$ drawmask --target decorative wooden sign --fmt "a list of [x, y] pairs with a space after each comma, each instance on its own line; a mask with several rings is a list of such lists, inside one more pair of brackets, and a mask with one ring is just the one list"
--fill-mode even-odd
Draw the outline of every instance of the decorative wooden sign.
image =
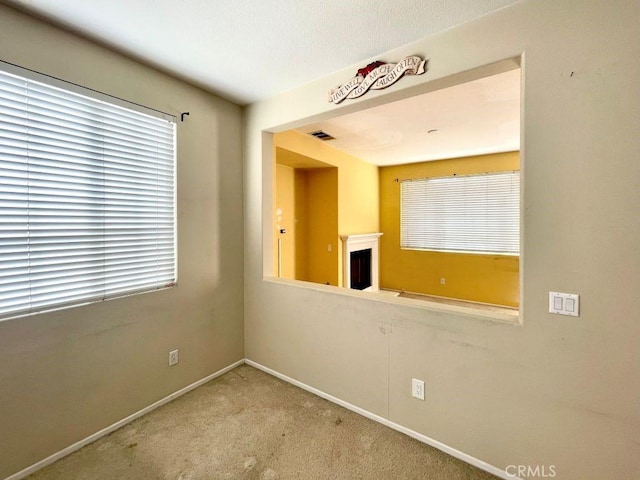
[[386, 88], [392, 85], [405, 75], [420, 75], [426, 72], [426, 61], [417, 56], [408, 56], [396, 64], [386, 63], [379, 61], [374, 62], [358, 70], [356, 76], [348, 82], [329, 91], [329, 102], [337, 104], [347, 99], [359, 98], [370, 90], [378, 90]]

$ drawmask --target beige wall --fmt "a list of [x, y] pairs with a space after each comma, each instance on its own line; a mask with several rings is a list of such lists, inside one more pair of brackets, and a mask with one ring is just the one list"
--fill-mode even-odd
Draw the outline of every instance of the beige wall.
[[[337, 106], [327, 103], [327, 91], [350, 78], [355, 68], [368, 63], [368, 58], [342, 71], [245, 109], [245, 299], [246, 357], [430, 437], [502, 469], [511, 464], [556, 466], [557, 478], [568, 480], [636, 478], [640, 469], [637, 440], [640, 428], [640, 385], [638, 380], [640, 331], [640, 224], [636, 221], [639, 209], [640, 93], [640, 9], [637, 1], [565, 0], [559, 1], [527, 0], [376, 58], [392, 62], [412, 53], [429, 57], [429, 70], [424, 76], [404, 78], [395, 86]], [[472, 69], [523, 54], [523, 127], [521, 164], [523, 177], [522, 325], [510, 325], [444, 312], [379, 301], [366, 294], [344, 293], [333, 287], [304, 288], [262, 278], [272, 270], [268, 260], [263, 264], [262, 245], [271, 250], [271, 134], [261, 132], [290, 129], [302, 118], [306, 122], [438, 88], [473, 77]], [[581, 294], [581, 317], [563, 317], [547, 313], [549, 290]], [[410, 378], [425, 379], [427, 396], [423, 403], [410, 397]]]
[[[174, 114], [191, 111], [184, 123], [178, 122], [178, 287], [76, 308], [0, 322], [0, 478], [4, 478], [238, 360], [243, 358], [243, 299], [241, 108], [88, 42], [0, 5], [0, 59]], [[174, 367], [167, 367], [169, 349], [180, 349], [180, 363]]]

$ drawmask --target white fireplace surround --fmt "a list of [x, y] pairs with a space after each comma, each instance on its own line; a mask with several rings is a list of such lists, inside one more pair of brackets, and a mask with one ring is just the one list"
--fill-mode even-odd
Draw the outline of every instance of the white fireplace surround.
[[354, 252], [371, 248], [371, 286], [365, 289], [365, 291], [379, 291], [379, 238], [384, 233], [366, 233], [368, 234], [340, 235], [343, 245], [343, 286], [346, 288], [351, 288], [351, 252]]

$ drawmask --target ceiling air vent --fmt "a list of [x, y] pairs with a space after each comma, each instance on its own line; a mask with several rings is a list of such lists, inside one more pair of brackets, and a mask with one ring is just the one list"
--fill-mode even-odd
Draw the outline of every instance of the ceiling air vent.
[[334, 137], [321, 130], [319, 130], [309, 133], [309, 134], [321, 140], [326, 141], [335, 139]]

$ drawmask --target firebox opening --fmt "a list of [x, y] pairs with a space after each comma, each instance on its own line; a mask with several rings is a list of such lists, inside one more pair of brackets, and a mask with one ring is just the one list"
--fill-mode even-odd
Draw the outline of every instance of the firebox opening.
[[372, 248], [360, 250], [351, 252], [350, 254], [351, 270], [350, 268], [351, 276], [351, 288], [361, 290], [371, 287], [371, 264]]

